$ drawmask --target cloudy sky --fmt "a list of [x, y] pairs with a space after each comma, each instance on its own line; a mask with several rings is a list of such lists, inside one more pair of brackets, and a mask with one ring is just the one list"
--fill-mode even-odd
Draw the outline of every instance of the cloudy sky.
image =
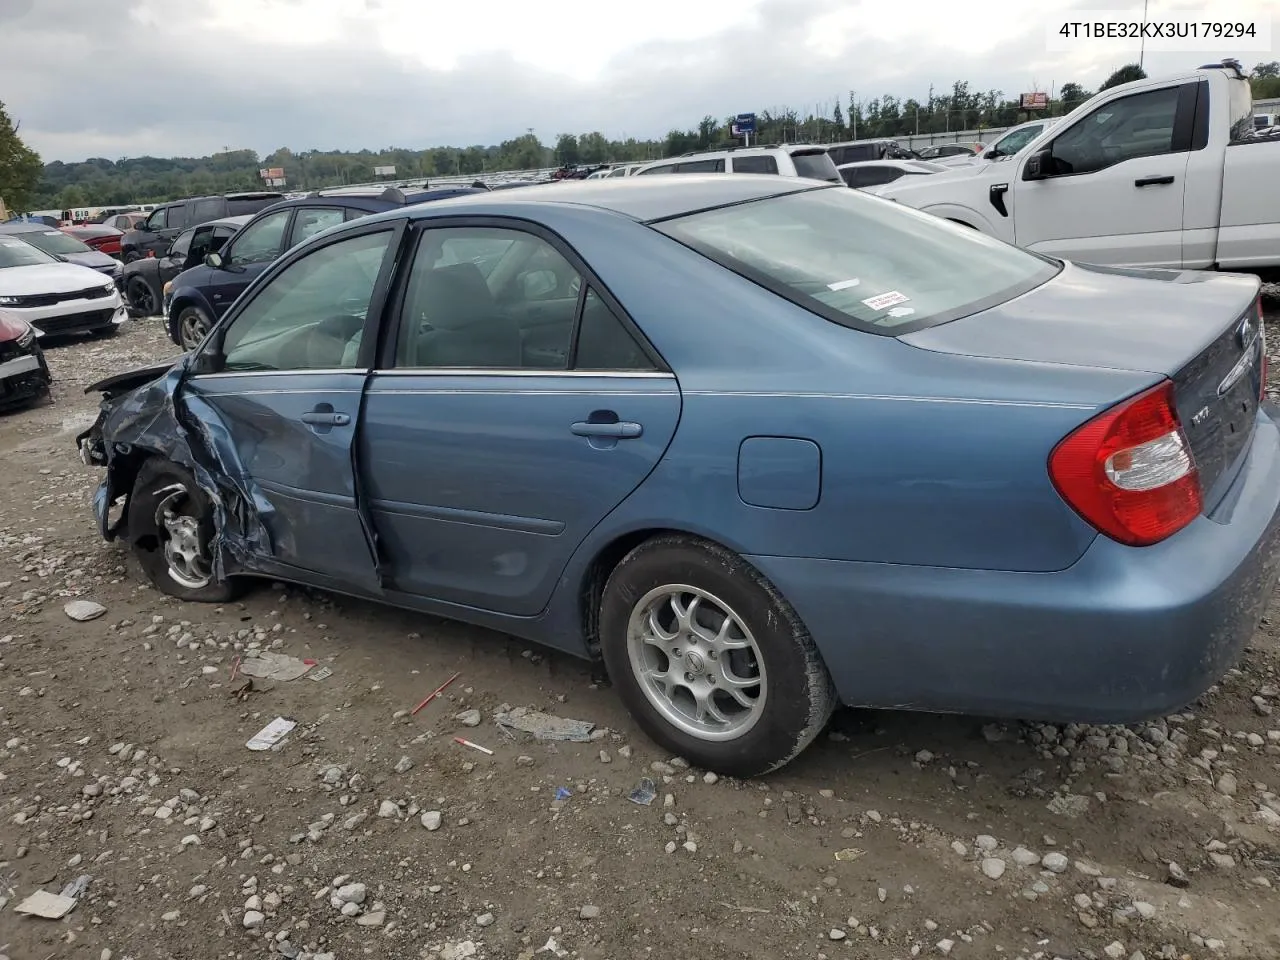
[[[134, 0], [0, 0], [0, 98], [44, 160], [79, 160], [89, 156], [204, 155], [224, 149], [344, 149], [497, 143], [532, 129], [548, 145], [558, 132], [599, 130], [610, 136], [661, 137], [669, 128], [694, 126], [702, 116], [847, 100], [850, 88], [862, 99], [886, 93], [922, 99], [960, 79], [1010, 94], [1076, 81], [1092, 87], [1134, 56], [1085, 41], [1067, 52], [1047, 52], [1045, 21], [1081, 9], [1128, 9], [1141, 19], [1142, 0], [1042, 0], [647, 0], [617, 3], [575, 0]], [[1199, 20], [1260, 10], [1280, 17], [1280, 0], [1150, 0], [1151, 18], [1185, 12]], [[1222, 48], [1197, 54], [1146, 54], [1149, 74], [1195, 67], [1209, 56], [1236, 55], [1247, 65], [1277, 57]]]

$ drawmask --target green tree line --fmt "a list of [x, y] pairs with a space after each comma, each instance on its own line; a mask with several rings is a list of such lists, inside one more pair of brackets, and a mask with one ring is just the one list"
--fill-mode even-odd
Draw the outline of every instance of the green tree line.
[[[51, 162], [43, 165], [23, 144], [0, 103], [0, 196], [12, 210], [66, 208], [91, 205], [121, 205], [262, 188], [260, 168], [283, 167], [290, 190], [374, 181], [374, 167], [395, 166], [397, 179], [455, 176], [481, 177], [494, 172], [543, 168], [563, 164], [589, 164], [648, 160], [735, 143], [731, 117], [720, 119], [707, 115], [693, 128], [670, 130], [662, 140], [612, 139], [600, 132], [558, 134], [551, 146], [544, 145], [532, 131], [496, 145], [413, 149], [393, 147], [355, 152], [278, 149], [262, 158], [252, 150], [231, 150], [204, 157], [89, 159], [80, 163]], [[892, 96], [863, 97], [855, 90], [808, 108], [774, 107], [757, 110], [755, 142], [834, 142], [851, 139], [928, 135], [1011, 126], [1032, 116], [1001, 90], [972, 90], [968, 82], [959, 81], [922, 99]], [[1095, 93], [1071, 81], [1056, 89], [1042, 115], [1059, 116], [1070, 111]], [[1255, 98], [1280, 96], [1280, 62], [1258, 64], [1250, 74]], [[1118, 69], [1099, 89], [1145, 76], [1135, 63]]]

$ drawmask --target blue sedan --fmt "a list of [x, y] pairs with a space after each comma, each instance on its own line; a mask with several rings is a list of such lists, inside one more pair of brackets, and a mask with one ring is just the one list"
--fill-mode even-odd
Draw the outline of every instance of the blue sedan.
[[1265, 360], [1258, 281], [1253, 277], [1095, 267], [1052, 260], [848, 188], [770, 176], [684, 176], [552, 185], [402, 208], [328, 229], [287, 253], [254, 282], [197, 350], [178, 361], [96, 383], [105, 396], [98, 422], [78, 439], [85, 462], [107, 468], [94, 505], [103, 536], [127, 538], [155, 586], [180, 599], [225, 602], [249, 575], [287, 580], [481, 625], [601, 660], [637, 723], [664, 747], [704, 767], [746, 777], [781, 767], [818, 735], [837, 704], [1095, 722], [1140, 720], [1193, 701], [1228, 668], [1254, 630], [1275, 585], [1280, 534], [1280, 410], [1264, 401]]

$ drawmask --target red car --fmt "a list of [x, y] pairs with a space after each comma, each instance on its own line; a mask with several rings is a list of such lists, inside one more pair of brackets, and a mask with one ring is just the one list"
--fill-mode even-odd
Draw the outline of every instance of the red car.
[[124, 232], [111, 226], [88, 224], [83, 225], [67, 226], [59, 228], [65, 233], [79, 240], [95, 250], [119, 259], [121, 255], [121, 240]]

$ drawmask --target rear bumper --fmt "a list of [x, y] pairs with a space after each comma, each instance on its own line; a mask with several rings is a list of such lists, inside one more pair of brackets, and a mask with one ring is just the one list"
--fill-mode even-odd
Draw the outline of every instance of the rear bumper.
[[1273, 403], [1259, 410], [1256, 431], [1246, 463], [1212, 518], [1201, 517], [1169, 540], [1146, 549], [1125, 547], [1100, 535], [1071, 569], [1049, 574], [931, 568], [774, 557], [748, 557], [793, 604], [819, 646], [843, 700], [848, 705], [1002, 716], [1062, 722], [1133, 722], [1177, 710], [1198, 697], [1230, 667], [1252, 635], [1275, 589], [1280, 545], [1280, 410]]

